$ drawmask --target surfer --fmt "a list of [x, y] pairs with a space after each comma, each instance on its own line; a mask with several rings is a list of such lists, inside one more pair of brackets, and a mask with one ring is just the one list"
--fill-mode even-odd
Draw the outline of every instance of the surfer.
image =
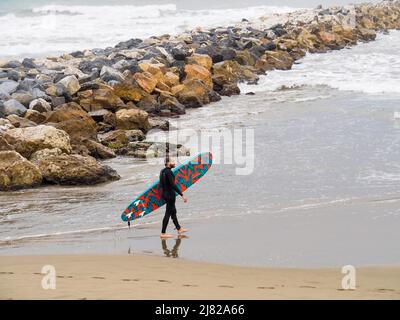
[[170, 238], [174, 236], [166, 233], [166, 230], [169, 222], [170, 216], [179, 234], [183, 234], [183, 233], [188, 231], [180, 226], [177, 217], [177, 212], [175, 204], [176, 198], [176, 193], [180, 195], [186, 204], [188, 200], [182, 193], [175, 183], [175, 177], [171, 169], [175, 167], [175, 161], [167, 156], [165, 160], [165, 168], [161, 170], [160, 175], [160, 181], [162, 189], [162, 196], [166, 203], [166, 210], [162, 225], [161, 238]]

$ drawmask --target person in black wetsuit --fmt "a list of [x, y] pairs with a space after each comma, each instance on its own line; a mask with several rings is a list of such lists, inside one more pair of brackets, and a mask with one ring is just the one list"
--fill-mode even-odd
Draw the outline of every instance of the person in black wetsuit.
[[186, 204], [188, 199], [184, 196], [175, 183], [175, 177], [171, 169], [175, 167], [175, 162], [167, 156], [165, 162], [165, 168], [161, 170], [160, 175], [160, 182], [162, 189], [162, 196], [166, 203], [166, 210], [162, 225], [161, 238], [170, 238], [174, 236], [166, 233], [167, 226], [170, 218], [171, 217], [176, 228], [179, 234], [189, 231], [180, 226], [177, 217], [177, 211], [175, 205], [176, 197], [176, 193], [180, 195]]

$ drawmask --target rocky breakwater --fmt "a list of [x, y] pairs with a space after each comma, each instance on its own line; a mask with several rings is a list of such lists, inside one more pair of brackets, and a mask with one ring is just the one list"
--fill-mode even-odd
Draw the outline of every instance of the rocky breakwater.
[[[58, 57], [49, 57], [45, 59], [0, 62], [0, 190], [7, 190], [38, 185], [44, 182], [64, 184], [89, 184], [118, 179], [117, 173], [99, 161], [113, 157], [117, 154], [139, 157], [164, 155], [159, 145], [145, 140], [147, 132], [152, 129], [169, 130], [168, 118], [177, 117], [185, 113], [187, 108], [198, 108], [227, 96], [240, 94], [239, 82], [256, 84], [260, 76], [274, 69], [289, 70], [293, 64], [307, 53], [323, 52], [345, 48], [358, 42], [374, 40], [377, 32], [400, 28], [400, 1], [384, 1], [377, 4], [364, 4], [299, 11], [288, 14], [266, 16], [252, 22], [245, 20], [233, 26], [207, 29], [198, 29], [175, 36], [166, 35], [144, 39], [132, 39], [108, 48], [78, 51]], [[169, 146], [165, 147], [184, 154], [190, 153], [182, 146]]]

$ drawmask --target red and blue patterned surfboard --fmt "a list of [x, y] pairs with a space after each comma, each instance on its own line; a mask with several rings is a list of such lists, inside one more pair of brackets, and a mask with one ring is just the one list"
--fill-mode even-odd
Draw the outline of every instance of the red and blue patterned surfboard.
[[[178, 166], [172, 170], [175, 176], [176, 184], [182, 193], [188, 188], [195, 183], [204, 175], [205, 175], [212, 165], [212, 152], [206, 152], [200, 154], [184, 163]], [[123, 221], [132, 221], [142, 217], [156, 210], [165, 204], [164, 200], [161, 196], [161, 188], [160, 181], [157, 181], [130, 203], [130, 205], [124, 211], [121, 216]]]

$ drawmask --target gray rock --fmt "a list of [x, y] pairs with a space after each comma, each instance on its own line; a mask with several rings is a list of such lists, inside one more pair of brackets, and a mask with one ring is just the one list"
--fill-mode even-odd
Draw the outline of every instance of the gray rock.
[[39, 112], [42, 113], [48, 112], [52, 110], [51, 105], [45, 100], [41, 98], [37, 99], [36, 99], [30, 102], [29, 107], [29, 109], [31, 109]]
[[11, 97], [14, 99], [18, 101], [26, 107], [29, 107], [30, 102], [35, 99], [34, 98], [33, 95], [29, 94], [31, 93], [21, 92], [16, 92], [11, 95]]
[[3, 106], [0, 106], [0, 114], [4, 114], [6, 116], [14, 114], [19, 116], [23, 116], [26, 113], [27, 109], [27, 108], [18, 101], [14, 99], [11, 99], [3, 103]]
[[122, 82], [126, 79], [125, 78], [122, 73], [116, 70], [111, 67], [107, 66], [103, 66], [101, 70], [100, 75], [101, 79], [107, 82], [110, 81], [115, 81]]
[[75, 76], [71, 75], [71, 76], [64, 77], [63, 79], [59, 81], [59, 84], [62, 84], [70, 95], [74, 95], [76, 93], [80, 90], [80, 85], [78, 80]]
[[83, 72], [87, 74], [90, 74], [93, 70], [94, 69], [101, 70], [103, 66], [109, 66], [111, 65], [111, 61], [104, 58], [97, 58], [91, 61], [85, 60], [81, 61], [79, 65], [79, 69]]
[[[122, 71], [126, 70], [130, 68], [131, 64], [130, 62], [124, 59], [122, 59], [120, 60], [114, 64], [113, 65], [112, 67], [117, 70], [122, 70]], [[103, 68], [105, 68], [104, 66], [102, 69], [103, 72]]]
[[140, 39], [130, 39], [130, 40], [118, 43], [115, 47], [115, 48], [122, 49], [129, 49], [138, 47], [138, 46], [144, 41]]
[[21, 91], [27, 92], [31, 92], [33, 88], [41, 88], [41, 85], [34, 79], [25, 79], [19, 82], [18, 90]]
[[175, 60], [184, 61], [190, 54], [190, 49], [186, 46], [180, 45], [178, 46], [173, 48], [171, 54], [172, 52], [172, 55]]
[[34, 59], [29, 58], [25, 58], [22, 62], [22, 64], [25, 68], [32, 69], [36, 68], [37, 67], [35, 63], [34, 64]]
[[34, 88], [30, 91], [34, 97], [35, 98], [39, 99], [40, 98], [41, 98], [47, 101], [50, 101], [51, 99], [44, 91], [39, 88]]
[[7, 80], [0, 83], [0, 92], [1, 92], [6, 95], [10, 95], [16, 91], [19, 85], [18, 82], [11, 80]]
[[18, 81], [22, 78], [22, 74], [20, 72], [13, 70], [9, 70], [7, 73], [7, 75], [8, 79], [14, 81]]
[[66, 103], [66, 101], [65, 97], [61, 96], [63, 97], [52, 97], [51, 99], [51, 103], [54, 107], [55, 108], [61, 105]]
[[21, 67], [23, 65], [18, 61], [10, 61], [3, 65], [4, 68], [8, 68], [13, 69]]

